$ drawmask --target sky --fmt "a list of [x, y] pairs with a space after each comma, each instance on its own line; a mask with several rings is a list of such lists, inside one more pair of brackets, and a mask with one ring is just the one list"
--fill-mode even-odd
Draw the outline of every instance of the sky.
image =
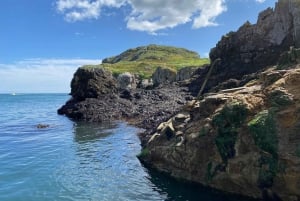
[[276, 0], [0, 0], [0, 93], [70, 93], [70, 82], [74, 73], [79, 66], [90, 64], [99, 64], [104, 58], [116, 55], [130, 48], [152, 44], [176, 46], [186, 48], [198, 52], [201, 57], [208, 57], [210, 49], [214, 47], [223, 35], [231, 31], [235, 31], [248, 20], [252, 23], [256, 23], [257, 17], [260, 12], [268, 7], [274, 7]]

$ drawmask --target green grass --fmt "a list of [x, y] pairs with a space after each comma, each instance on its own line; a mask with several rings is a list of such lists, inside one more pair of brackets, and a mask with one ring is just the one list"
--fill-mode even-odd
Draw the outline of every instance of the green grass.
[[178, 70], [184, 67], [190, 66], [195, 67], [199, 67], [210, 62], [208, 58], [202, 58], [195, 52], [180, 48], [167, 46], [149, 45], [150, 46], [145, 46], [127, 50], [119, 55], [112, 57], [104, 59], [101, 65], [85, 66], [86, 67], [103, 67], [109, 70], [116, 76], [124, 72], [128, 72], [140, 75], [143, 78], [149, 78], [153, 73], [158, 66], [162, 67]]

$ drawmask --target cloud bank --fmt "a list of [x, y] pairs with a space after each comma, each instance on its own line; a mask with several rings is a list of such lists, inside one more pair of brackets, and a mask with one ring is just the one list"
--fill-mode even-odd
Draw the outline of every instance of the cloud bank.
[[90, 64], [97, 64], [101, 63], [101, 60], [77, 59], [29, 59], [20, 61], [10, 64], [0, 64], [0, 76], [1, 78], [0, 93], [32, 93], [61, 92], [65, 93], [70, 92], [70, 82], [74, 73], [79, 66]]
[[145, 31], [151, 33], [155, 33], [156, 31], [168, 28], [172, 28], [185, 23], [191, 22], [193, 28], [198, 28], [217, 25], [215, 20], [217, 16], [226, 11], [225, 0], [170, 0], [157, 1], [145, 0], [71, 0], [56, 0], [56, 6], [57, 10], [64, 15], [65, 19], [70, 22], [79, 21], [87, 19], [98, 19], [101, 15], [102, 9], [106, 7], [120, 9], [125, 6], [130, 8], [130, 12], [126, 18], [127, 28], [132, 30]]

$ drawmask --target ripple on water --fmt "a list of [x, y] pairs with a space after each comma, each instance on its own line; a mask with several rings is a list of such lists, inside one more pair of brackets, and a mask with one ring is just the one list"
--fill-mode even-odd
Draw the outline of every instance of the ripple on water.
[[[25, 200], [36, 201], [80, 201], [143, 200], [186, 200], [233, 201], [233, 199], [224, 199], [207, 192], [196, 187], [191, 187], [186, 184], [175, 182], [146, 169], [141, 165], [136, 156], [140, 151], [140, 143], [137, 134], [137, 129], [120, 122], [109, 124], [96, 124], [79, 122], [75, 123], [64, 117], [56, 115], [56, 109], [68, 99], [68, 95], [40, 95], [28, 95], [16, 96], [0, 95], [0, 201], [21, 201]], [[42, 129], [35, 128], [38, 123], [50, 124], [50, 128]]]

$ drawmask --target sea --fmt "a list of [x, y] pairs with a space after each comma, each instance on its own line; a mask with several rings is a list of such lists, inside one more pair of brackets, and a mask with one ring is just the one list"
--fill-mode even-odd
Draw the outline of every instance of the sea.
[[[183, 181], [178, 181], [156, 171], [144, 167], [136, 157], [141, 149], [140, 142], [137, 134], [140, 130], [123, 122], [117, 122], [102, 124], [97, 123], [77, 122], [71, 120], [64, 116], [58, 115], [56, 111], [61, 106], [71, 97], [66, 94], [0, 94], [0, 201], [129, 201], [133, 200], [148, 201], [162, 200], [175, 201], [241, 201], [246, 199], [226, 194]], [[38, 128], [39, 123], [49, 125], [47, 128]]]

